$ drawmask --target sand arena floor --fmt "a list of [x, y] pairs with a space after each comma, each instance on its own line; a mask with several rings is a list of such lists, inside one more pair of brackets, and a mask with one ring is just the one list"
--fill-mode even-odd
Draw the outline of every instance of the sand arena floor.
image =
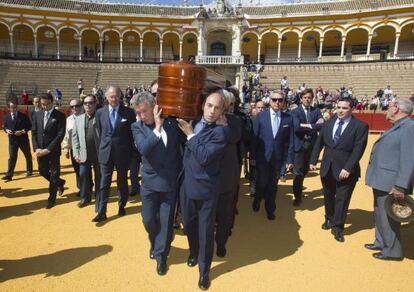
[[[77, 206], [75, 179], [69, 160], [62, 156], [62, 175], [67, 182], [64, 196], [57, 199], [57, 205], [51, 210], [44, 209], [47, 193], [47, 182], [37, 175], [26, 179], [24, 157], [20, 151], [14, 180], [6, 183], [1, 180], [0, 207], [0, 291], [189, 291], [197, 291], [198, 269], [187, 267], [188, 245], [182, 231], [176, 232], [168, 262], [169, 268], [167, 275], [162, 277], [157, 275], [155, 262], [148, 258], [149, 243], [141, 221], [139, 196], [131, 198], [127, 205], [127, 217], [117, 218], [117, 198], [113, 196], [108, 207], [108, 222], [102, 226], [96, 226], [91, 220], [95, 213], [92, 205], [81, 210]], [[402, 229], [402, 239], [406, 258], [401, 262], [384, 262], [373, 259], [370, 251], [364, 249], [363, 245], [374, 240], [373, 219], [373, 197], [371, 189], [365, 186], [362, 179], [354, 191], [345, 232], [345, 243], [336, 242], [330, 232], [320, 229], [324, 212], [320, 180], [316, 173], [311, 173], [305, 181], [304, 204], [296, 210], [292, 205], [292, 178], [281, 184], [278, 191], [276, 221], [268, 221], [262, 207], [260, 213], [253, 213], [246, 180], [242, 179], [236, 226], [227, 246], [228, 254], [224, 259], [214, 258], [211, 273], [211, 291], [412, 291], [412, 274], [414, 270], [414, 224], [405, 225]], [[7, 167], [8, 149], [7, 135], [0, 133], [0, 172], [2, 177]], [[378, 136], [370, 135], [368, 147], [362, 160], [362, 168], [364, 173], [373, 143]], [[111, 191], [115, 196], [115, 183]]]

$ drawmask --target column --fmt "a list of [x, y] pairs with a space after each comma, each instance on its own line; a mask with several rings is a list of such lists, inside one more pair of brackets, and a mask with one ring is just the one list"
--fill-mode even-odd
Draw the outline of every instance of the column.
[[120, 60], [122, 63], [123, 59], [123, 39], [121, 36], [120, 41]]
[[179, 42], [179, 60], [181, 61], [183, 60], [182, 56], [183, 46], [183, 40], [180, 39]]
[[15, 54], [14, 49], [14, 39], [13, 32], [9, 32], [10, 40], [10, 53], [13, 58]]
[[163, 39], [160, 39], [160, 56], [159, 61], [162, 62], [163, 56]]
[[371, 34], [369, 34], [368, 38], [367, 51], [366, 56], [367, 54], [367, 58], [369, 58], [371, 49], [371, 44], [373, 35]]
[[281, 54], [281, 47], [282, 41], [281, 37], [279, 38], [278, 39], [278, 49], [277, 58], [277, 62], [281, 61], [280, 60]]
[[342, 36], [342, 40], [341, 51], [341, 58], [343, 61], [344, 55], [345, 45], [346, 39], [346, 35], [344, 36]]
[[35, 33], [33, 34], [34, 42], [34, 57], [37, 58], [38, 58], [38, 46], [37, 37], [37, 33]]
[[301, 59], [301, 55], [302, 41], [302, 37], [299, 37], [298, 50], [298, 61], [302, 60]]
[[198, 34], [197, 43], [198, 41], [197, 48], [197, 54], [198, 56], [202, 56], [203, 54], [203, 33], [204, 35], [203, 28], [203, 23], [201, 22], [200, 21], [198, 30]]
[[143, 38], [140, 38], [140, 56], [139, 54], [140, 58], [141, 63], [143, 60]]
[[60, 35], [58, 34], [56, 35], [57, 47], [57, 52], [56, 56], [57, 60], [60, 60]]
[[79, 55], [79, 59], [81, 62], [82, 58], [82, 36], [80, 35], [78, 35], [78, 39]]
[[99, 39], [100, 52], [99, 57], [99, 61], [102, 62], [103, 60], [103, 36], [100, 36]]
[[260, 60], [261, 48], [261, 39], [258, 39], [258, 49], [257, 62], [261, 61]]
[[323, 59], [322, 58], [323, 47], [324, 39], [322, 36], [320, 39], [319, 55], [319, 60]]
[[393, 56], [394, 59], [397, 58], [398, 53], [399, 41], [400, 36], [400, 32], [397, 32], [396, 35], [395, 43], [394, 47], [394, 51]]

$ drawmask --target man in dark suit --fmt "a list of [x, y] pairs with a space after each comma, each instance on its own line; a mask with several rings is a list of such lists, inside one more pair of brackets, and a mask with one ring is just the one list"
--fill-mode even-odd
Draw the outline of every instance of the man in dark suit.
[[122, 92], [119, 87], [111, 86], [106, 90], [106, 97], [108, 102], [108, 106], [103, 107], [96, 112], [96, 120], [100, 139], [98, 159], [100, 164], [101, 173], [100, 190], [97, 195], [96, 206], [97, 216], [91, 221], [96, 222], [101, 222], [107, 219], [106, 213], [109, 196], [113, 170], [116, 166], [117, 174], [117, 183], [119, 198], [119, 204], [118, 215], [123, 217], [126, 213], [125, 208], [128, 196], [128, 189], [127, 174], [131, 159], [131, 154], [133, 150], [133, 138], [131, 129], [131, 125], [135, 122], [135, 114], [133, 110], [127, 107], [124, 107], [120, 101]]
[[325, 208], [325, 221], [321, 227], [325, 230], [332, 229], [331, 231], [337, 241], [342, 242], [344, 241], [343, 231], [351, 196], [357, 181], [360, 176], [360, 170], [359, 161], [363, 154], [366, 147], [368, 134], [368, 125], [365, 123], [356, 119], [352, 116], [353, 102], [351, 99], [340, 99], [337, 106], [336, 116], [324, 124], [316, 141], [312, 153], [310, 161], [310, 170], [316, 170], [316, 165], [320, 152], [324, 147], [324, 153], [321, 164], [320, 173], [323, 188]]
[[33, 171], [32, 155], [31, 154], [28, 133], [31, 129], [31, 124], [28, 116], [22, 113], [17, 111], [17, 106], [12, 102], [8, 102], [9, 113], [5, 115], [4, 120], [4, 131], [8, 134], [9, 140], [9, 151], [8, 170], [6, 174], [2, 179], [6, 181], [12, 180], [17, 159], [18, 155], [18, 149], [20, 148], [24, 155], [26, 159], [26, 176], [31, 176]]
[[385, 200], [391, 195], [396, 200], [404, 199], [404, 196], [412, 194], [414, 177], [414, 157], [412, 149], [414, 142], [414, 122], [410, 117], [413, 111], [413, 103], [408, 99], [402, 98], [398, 98], [390, 102], [387, 112], [386, 117], [394, 126], [384, 132], [375, 143], [372, 150], [369, 163], [366, 174], [366, 184], [373, 188], [374, 198], [375, 240], [373, 244], [365, 244], [366, 249], [379, 251], [373, 254], [373, 257], [380, 260], [403, 260], [403, 255], [400, 232], [400, 223], [388, 216], [385, 207]]
[[182, 164], [181, 146], [185, 141], [185, 137], [178, 127], [176, 120], [169, 118], [165, 119], [161, 118], [162, 109], [155, 105], [155, 97], [148, 92], [143, 92], [138, 94], [135, 109], [140, 119], [132, 125], [132, 130], [136, 147], [142, 155], [142, 185], [141, 190], [142, 210], [141, 212], [145, 228], [149, 234], [150, 244], [150, 258], [155, 258], [157, 262], [157, 274], [164, 275], [167, 271], [167, 258], [169, 253], [173, 232], [173, 218], [177, 196], [177, 186], [178, 176], [181, 170]]
[[291, 170], [293, 162], [294, 138], [293, 119], [290, 114], [281, 111], [285, 97], [282, 91], [276, 90], [271, 93], [270, 98], [270, 108], [258, 114], [254, 121], [253, 127], [254, 135], [252, 143], [252, 161], [256, 168], [256, 191], [252, 207], [255, 212], [259, 211], [261, 199], [265, 199], [265, 207], [268, 220], [275, 220], [277, 185], [282, 165], [286, 162], [287, 168]]
[[209, 275], [214, 249], [214, 228], [216, 216], [216, 212], [220, 183], [220, 172], [221, 160], [227, 143], [225, 128], [221, 125], [225, 124], [225, 119], [222, 114], [224, 109], [224, 94], [222, 89], [214, 89], [208, 93], [207, 97], [203, 104], [203, 115], [201, 119], [193, 123], [194, 127], [182, 119], [178, 119], [179, 127], [186, 134], [187, 138], [183, 161], [183, 180], [180, 192], [181, 207], [183, 219], [184, 229], [187, 235], [190, 249], [190, 254], [187, 263], [188, 266], [192, 267], [196, 265], [198, 259], [200, 276], [198, 284], [199, 288], [203, 290], [207, 290], [210, 284]]
[[225, 127], [227, 139], [227, 143], [223, 157], [221, 160], [220, 173], [220, 188], [217, 206], [216, 223], [216, 234], [215, 238], [217, 246], [216, 253], [218, 257], [224, 257], [226, 254], [226, 245], [234, 220], [236, 196], [238, 195], [238, 186], [240, 179], [240, 168], [238, 152], [238, 144], [242, 136], [242, 123], [239, 117], [231, 113], [235, 99], [232, 93], [226, 90], [225, 91], [225, 117], [228, 125]]
[[30, 109], [29, 108], [29, 113], [28, 115], [31, 121], [32, 123], [34, 119], [34, 114], [37, 112], [42, 110], [40, 102], [40, 98], [39, 96], [35, 96], [33, 99], [33, 103], [34, 107]]
[[49, 93], [41, 94], [41, 104], [43, 110], [35, 113], [32, 128], [32, 144], [37, 157], [39, 170], [40, 175], [49, 181], [49, 196], [46, 208], [49, 209], [53, 207], [55, 203], [57, 192], [60, 196], [63, 194], [65, 181], [60, 178], [60, 167], [61, 143], [65, 135], [66, 123], [65, 115], [57, 110], [53, 106], [53, 96]]
[[313, 90], [309, 88], [303, 91], [300, 98], [301, 104], [292, 113], [294, 124], [295, 140], [294, 138], [295, 151], [294, 166], [293, 171], [294, 175], [293, 186], [293, 190], [295, 198], [293, 204], [295, 206], [300, 206], [302, 202], [302, 191], [304, 178], [308, 172], [309, 168], [309, 161], [317, 136], [318, 131], [322, 128], [323, 120], [321, 113], [319, 109], [311, 106], [314, 96]]

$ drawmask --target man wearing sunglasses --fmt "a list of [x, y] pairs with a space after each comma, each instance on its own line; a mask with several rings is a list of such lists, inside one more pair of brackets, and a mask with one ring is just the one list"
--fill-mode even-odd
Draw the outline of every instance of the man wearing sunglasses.
[[[73, 167], [76, 175], [76, 180], [77, 188], [80, 189], [79, 172], [79, 163], [75, 159], [73, 155], [72, 146], [72, 134], [75, 123], [76, 117], [81, 114], [81, 103], [80, 99], [74, 99], [70, 101], [71, 115], [67, 117], [66, 122], [66, 130], [64, 138], [62, 143], [65, 157], [68, 159], [70, 158]], [[80, 195], [80, 193], [77, 194]]]
[[252, 140], [252, 159], [251, 163], [256, 166], [256, 191], [252, 207], [255, 212], [259, 211], [261, 200], [265, 199], [265, 207], [268, 220], [275, 220], [277, 185], [281, 168], [285, 160], [287, 169], [292, 169], [293, 164], [294, 144], [293, 119], [291, 115], [282, 111], [282, 107], [286, 97], [282, 91], [276, 90], [271, 93], [270, 98], [270, 108], [258, 114], [254, 122], [253, 128], [254, 136]]

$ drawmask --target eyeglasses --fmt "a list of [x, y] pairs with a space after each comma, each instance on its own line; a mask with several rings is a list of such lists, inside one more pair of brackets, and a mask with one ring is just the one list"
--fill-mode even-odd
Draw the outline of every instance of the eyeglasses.
[[93, 102], [85, 102], [82, 104], [87, 105], [92, 105], [95, 103]]
[[274, 102], [280, 102], [280, 103], [284, 102], [284, 98], [272, 98], [270, 99]]
[[72, 105], [69, 107], [74, 108], [79, 108], [81, 106], [79, 105]]

